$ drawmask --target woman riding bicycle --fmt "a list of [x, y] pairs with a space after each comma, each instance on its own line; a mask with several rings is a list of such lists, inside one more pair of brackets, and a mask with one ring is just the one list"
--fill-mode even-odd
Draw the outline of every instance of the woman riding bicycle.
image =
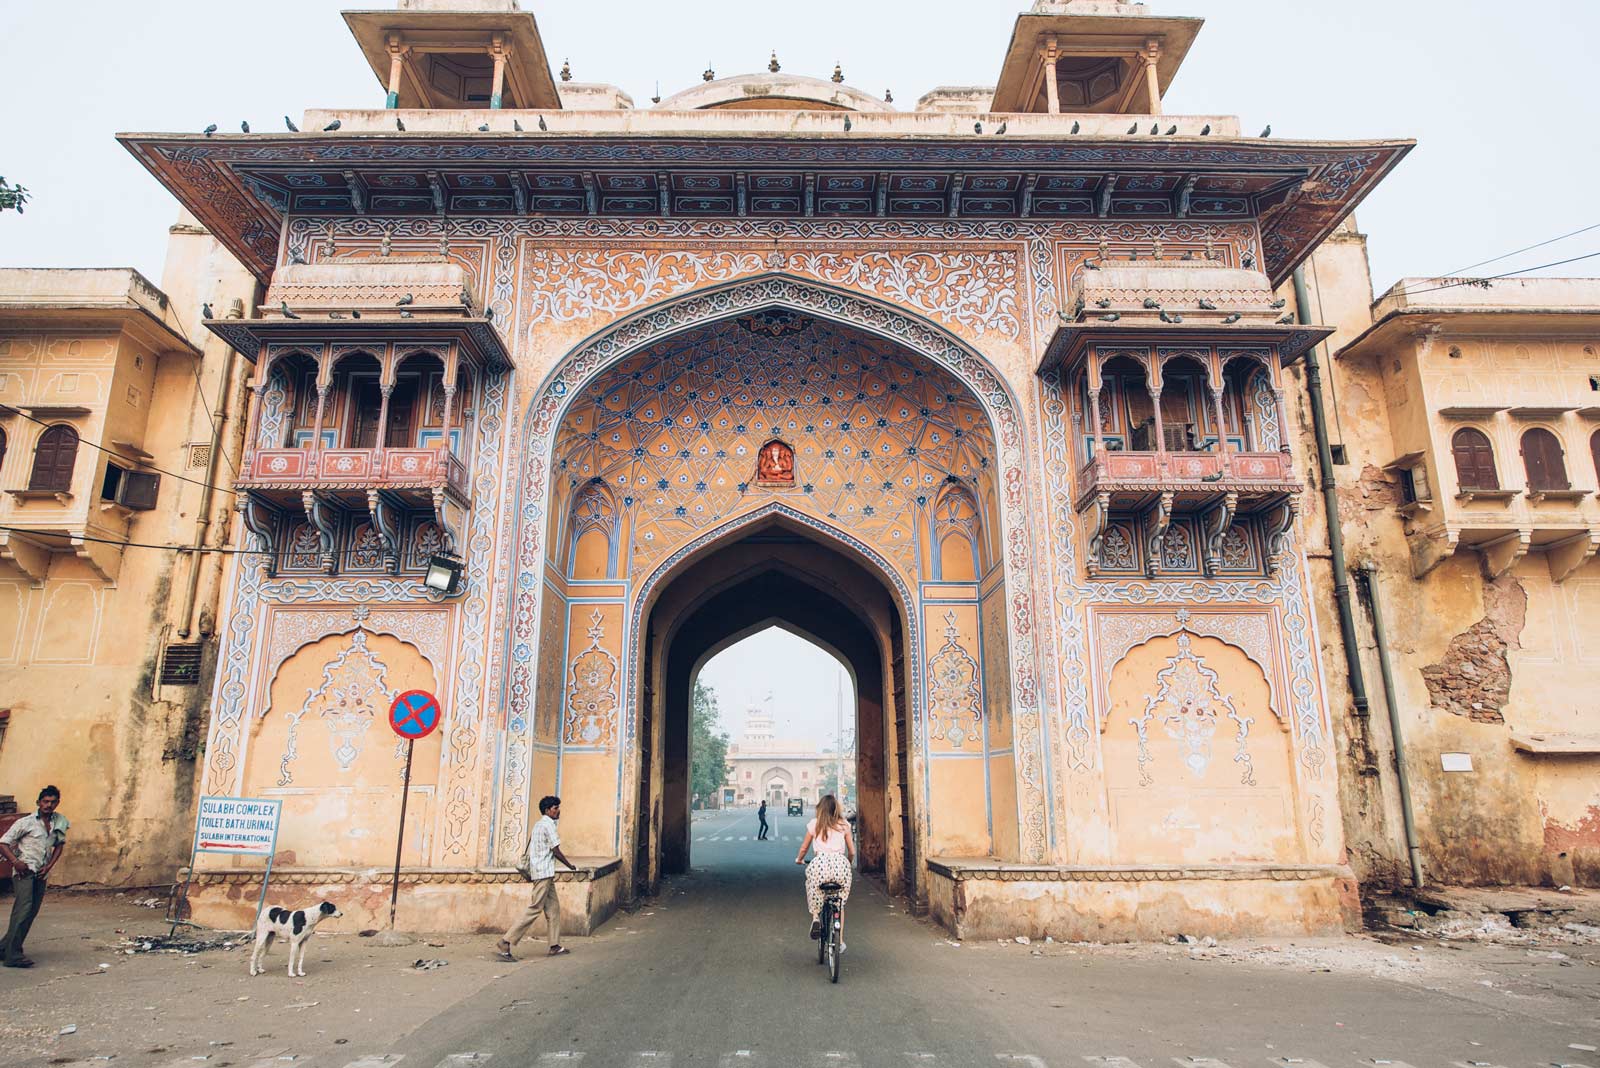
[[810, 937], [817, 940], [821, 935], [820, 915], [823, 902], [822, 883], [837, 883], [841, 888], [837, 895], [841, 905], [847, 900], [851, 886], [855, 849], [849, 824], [842, 816], [837, 799], [831, 794], [826, 794], [817, 802], [815, 818], [807, 824], [806, 833], [795, 862], [804, 865], [807, 851], [814, 848], [816, 855], [806, 872], [805, 881], [806, 902], [812, 918]]

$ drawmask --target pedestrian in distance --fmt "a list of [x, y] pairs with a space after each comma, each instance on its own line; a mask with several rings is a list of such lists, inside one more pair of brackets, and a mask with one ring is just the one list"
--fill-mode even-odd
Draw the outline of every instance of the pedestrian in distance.
[[830, 882], [840, 884], [841, 926], [842, 931], [842, 905], [848, 898], [851, 888], [855, 850], [850, 825], [843, 817], [837, 800], [833, 794], [826, 794], [817, 802], [815, 818], [807, 823], [805, 836], [796, 859], [796, 864], [804, 864], [808, 850], [815, 848], [816, 855], [805, 873], [805, 897], [812, 921], [810, 936], [813, 940], [821, 937], [820, 915], [823, 901], [822, 884]]
[[759, 830], [757, 840], [767, 840], [769, 832], [769, 825], [767, 817], [767, 800], [762, 800], [758, 808]]
[[519, 870], [532, 884], [530, 903], [519, 919], [509, 928], [496, 947], [496, 959], [509, 962], [516, 960], [511, 951], [528, 933], [541, 914], [547, 923], [548, 955], [554, 957], [571, 952], [560, 943], [561, 912], [555, 885], [556, 860], [574, 872], [578, 869], [561, 851], [557, 822], [560, 818], [560, 797], [544, 796], [539, 803], [541, 817], [532, 830], [523, 863]]
[[60, 791], [53, 785], [48, 785], [38, 794], [36, 811], [13, 824], [0, 839], [0, 855], [12, 865], [14, 898], [8, 930], [0, 949], [5, 967], [24, 968], [33, 966], [35, 962], [24, 955], [24, 942], [39, 911], [47, 888], [47, 876], [62, 854], [70, 821], [56, 811], [60, 801]]

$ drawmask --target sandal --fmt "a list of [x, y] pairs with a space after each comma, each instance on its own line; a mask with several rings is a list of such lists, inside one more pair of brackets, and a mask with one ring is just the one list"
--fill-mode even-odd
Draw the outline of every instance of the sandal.
[[550, 947], [547, 955], [552, 957], [569, 954], [571, 951], [565, 947], [559, 944]]
[[513, 956], [510, 944], [503, 940], [496, 944], [495, 954], [495, 959], [505, 962], [514, 962], [518, 959]]

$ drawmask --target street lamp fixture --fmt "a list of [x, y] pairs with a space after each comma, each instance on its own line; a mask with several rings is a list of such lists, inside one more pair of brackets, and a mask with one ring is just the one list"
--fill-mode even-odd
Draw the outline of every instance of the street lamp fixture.
[[433, 555], [429, 559], [423, 582], [427, 589], [448, 595], [459, 592], [464, 565], [461, 560], [446, 555]]

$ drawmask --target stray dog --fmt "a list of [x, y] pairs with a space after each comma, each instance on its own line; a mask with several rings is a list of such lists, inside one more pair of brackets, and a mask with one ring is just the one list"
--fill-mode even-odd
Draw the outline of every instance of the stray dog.
[[281, 936], [289, 945], [288, 976], [305, 976], [304, 962], [305, 946], [319, 923], [326, 918], [342, 916], [342, 912], [331, 902], [325, 901], [313, 909], [292, 910], [273, 906], [261, 916], [256, 929], [255, 942], [248, 973], [253, 977], [265, 971], [263, 960], [274, 939]]

